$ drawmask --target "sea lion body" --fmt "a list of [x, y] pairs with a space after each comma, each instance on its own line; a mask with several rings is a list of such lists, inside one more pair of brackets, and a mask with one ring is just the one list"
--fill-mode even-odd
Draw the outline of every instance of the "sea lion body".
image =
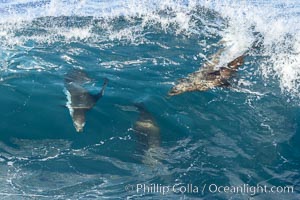
[[141, 104], [137, 104], [136, 107], [137, 107], [139, 112], [139, 116], [137, 120], [134, 125], [134, 129], [136, 138], [137, 138], [138, 150], [143, 152], [143, 163], [147, 164], [148, 165], [155, 165], [159, 162], [158, 160], [161, 156], [162, 153], [160, 149], [161, 142], [160, 133], [160, 129], [156, 121], [152, 115], [146, 110], [145, 106]]
[[138, 107], [139, 115], [138, 120], [135, 122], [134, 129], [136, 133], [137, 139], [138, 137], [138, 142], [146, 148], [148, 149], [148, 148], [160, 146], [160, 130], [155, 119], [153, 117], [146, 109], [143, 105], [136, 105], [137, 109]]
[[238, 68], [243, 65], [244, 59], [243, 55], [238, 57], [229, 63], [225, 66], [223, 66], [218, 69], [213, 68], [219, 63], [218, 55], [215, 55], [213, 59], [209, 62], [204, 64], [204, 66], [197, 71], [188, 75], [188, 77], [180, 80], [169, 92], [167, 95], [172, 96], [181, 94], [185, 92], [198, 91], [206, 91], [213, 88], [223, 86], [229, 86], [228, 80], [232, 77], [233, 74], [237, 72]]
[[86, 112], [94, 107], [98, 100], [103, 96], [105, 88], [108, 82], [107, 78], [106, 80], [105, 78], [103, 86], [101, 90], [98, 94], [91, 94], [83, 87], [83, 83], [84, 84], [91, 81], [91, 80], [84, 71], [80, 70], [73, 70], [67, 74], [65, 78], [65, 92], [67, 96], [67, 101], [66, 106], [69, 110], [73, 121], [74, 126], [77, 132], [82, 132], [85, 125], [86, 119], [85, 121]]

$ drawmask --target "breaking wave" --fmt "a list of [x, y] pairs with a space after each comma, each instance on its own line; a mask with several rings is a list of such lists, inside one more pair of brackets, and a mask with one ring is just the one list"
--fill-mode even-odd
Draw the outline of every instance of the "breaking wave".
[[[136, 45], [152, 43], [150, 35], [163, 33], [163, 34], [189, 38], [199, 38], [199, 47], [204, 49], [211, 46], [205, 42], [209, 39], [222, 40], [230, 50], [230, 54], [236, 55], [248, 48], [255, 39], [254, 33], [259, 33], [263, 39], [258, 54], [260, 73], [266, 80], [264, 86], [269, 85], [268, 81], [278, 80], [281, 91], [292, 97], [297, 97], [299, 93], [299, 68], [300, 64], [299, 55], [300, 49], [299, 34], [299, 6], [296, 1], [244, 1], [240, 2], [226, 1], [177, 1], [173, 0], [163, 1], [148, 0], [138, 1], [129, 0], [125, 1], [99, 1], [95, 0], [51, 1], [31, 1], [5, 1], [1, 3], [0, 37], [2, 49], [2, 70], [10, 70], [12, 65], [8, 60], [19, 51], [27, 52], [34, 46], [45, 44], [81, 42], [103, 49], [113, 45], [110, 41], [119, 41], [124, 45], [130, 44]], [[34, 58], [32, 69], [38, 70], [52, 64], [40, 61]], [[163, 48], [170, 48], [167, 43], [163, 44], [156, 42]]]

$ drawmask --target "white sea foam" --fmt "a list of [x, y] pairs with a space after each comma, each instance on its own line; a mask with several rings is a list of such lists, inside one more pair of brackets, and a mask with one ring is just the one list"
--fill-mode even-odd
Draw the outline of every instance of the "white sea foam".
[[71, 96], [70, 92], [65, 88], [64, 87], [64, 91], [67, 97], [67, 101], [66, 106], [69, 110], [71, 116], [73, 117], [74, 109], [73, 111]]
[[[251, 35], [253, 30], [261, 34], [263, 38], [262, 45], [263, 56], [267, 59], [261, 60], [259, 64], [261, 72], [268, 82], [268, 78], [275, 78], [279, 80], [280, 87], [283, 92], [295, 97], [299, 96], [300, 66], [300, 59], [299, 54], [300, 50], [299, 46], [300, 40], [300, 28], [298, 25], [300, 21], [300, 15], [296, 12], [300, 5], [294, 0], [290, 0], [288, 1], [265, 1], [257, 3], [256, 1], [244, 1], [240, 2], [225, 1], [216, 4], [215, 9], [225, 17], [229, 18], [229, 26], [225, 31], [223, 36], [227, 43], [234, 47], [233, 53], [237, 49], [243, 49], [244, 51], [247, 45], [256, 39]], [[206, 5], [211, 6], [212, 4]]]
[[[118, 41], [122, 44], [140, 44], [149, 43], [147, 38], [148, 30], [171, 33], [175, 36], [182, 35], [189, 37], [194, 34], [203, 34], [209, 38], [216, 35], [221, 37], [227, 52], [221, 56], [221, 63], [226, 63], [248, 50], [252, 43], [257, 39], [253, 32], [259, 33], [262, 37], [261, 56], [265, 57], [258, 62], [260, 71], [267, 83], [270, 78], [278, 79], [279, 85], [282, 91], [294, 97], [299, 96], [300, 68], [300, 29], [298, 25], [300, 21], [299, 8], [299, 3], [295, 0], [282, 1], [278, 0], [270, 1], [238, 1], [234, 2], [230, 0], [217, 1], [195, 0], [168, 0], [164, 1], [152, 0], [99, 1], [95, 0], [66, 0], [62, 1], [56, 0], [45, 1], [39, 0], [14, 0], [1, 2], [0, 25], [0, 43], [3, 47], [24, 46], [30, 41], [37, 43], [54, 43], [60, 41], [69, 43], [76, 41], [87, 43], [103, 43], [100, 48], [108, 48], [109, 46], [106, 41]], [[198, 12], [208, 12], [198, 6], [202, 6], [208, 9], [217, 11], [221, 17], [210, 21], [209, 13], [202, 15]], [[80, 23], [69, 19], [75, 16], [85, 17]], [[34, 65], [32, 69], [44, 70], [42, 65]], [[31, 28], [39, 28], [41, 32], [31, 33]], [[115, 21], [119, 20], [121, 25], [117, 28]], [[54, 18], [49, 21], [44, 18], [50, 16]], [[166, 44], [159, 45], [164, 48]], [[65, 21], [71, 21], [68, 25]], [[203, 45], [204, 49], [209, 47]], [[68, 19], [61, 16], [69, 17]]]

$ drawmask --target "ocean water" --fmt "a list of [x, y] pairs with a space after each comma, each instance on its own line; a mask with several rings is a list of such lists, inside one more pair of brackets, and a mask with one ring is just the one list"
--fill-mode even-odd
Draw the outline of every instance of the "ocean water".
[[[149, 0], [0, 0], [0, 117], [0, 199], [296, 199], [300, 199], [300, 108], [300, 3], [296, 0], [261, 0], [241, 1], [169, 0], [163, 1]], [[224, 62], [229, 62], [249, 48], [259, 39], [259, 44], [245, 56], [245, 63], [230, 81], [231, 88], [217, 88], [204, 92], [191, 92], [168, 98], [167, 93], [178, 80], [197, 70], [215, 53], [222, 48], [226, 49], [220, 58]], [[93, 81], [85, 87], [91, 93], [96, 93], [101, 89], [104, 78], [108, 78], [109, 82], [104, 95], [86, 115], [86, 124], [82, 133], [77, 133], [66, 105], [64, 78], [71, 69], [82, 69]], [[142, 104], [159, 128], [159, 136], [140, 139], [133, 128], [142, 115], [136, 107], [137, 103]], [[267, 191], [254, 190], [257, 185], [267, 187]], [[237, 192], [231, 189], [239, 186], [249, 189]], [[146, 145], [142, 143], [155, 143], [155, 145]], [[231, 190], [225, 192], [226, 185]], [[285, 187], [293, 187], [289, 192]]]

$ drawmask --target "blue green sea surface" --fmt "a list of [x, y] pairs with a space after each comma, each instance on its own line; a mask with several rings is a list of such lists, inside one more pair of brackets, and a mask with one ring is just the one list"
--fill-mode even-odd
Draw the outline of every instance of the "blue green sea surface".
[[[245, 1], [215, 0], [169, 0], [165, 1], [145, 0], [0, 0], [0, 199], [18, 200], [23, 199], [172, 199], [258, 199], [300, 199], [300, 42], [300, 3], [296, 0], [257, 0]], [[224, 48], [223, 59], [229, 61], [250, 47], [259, 34], [260, 43], [245, 56], [245, 62], [230, 80], [230, 87], [219, 87], [203, 92], [187, 92], [180, 95], [169, 97], [168, 92], [180, 79], [197, 70], [219, 50]], [[104, 78], [110, 79], [104, 95], [86, 114], [86, 124], [82, 133], [77, 133], [66, 104], [65, 77], [73, 69], [82, 69], [93, 80], [84, 87], [91, 95], [100, 92]], [[134, 128], [141, 115], [136, 104], [142, 104], [159, 130], [159, 135], [141, 138]]]

